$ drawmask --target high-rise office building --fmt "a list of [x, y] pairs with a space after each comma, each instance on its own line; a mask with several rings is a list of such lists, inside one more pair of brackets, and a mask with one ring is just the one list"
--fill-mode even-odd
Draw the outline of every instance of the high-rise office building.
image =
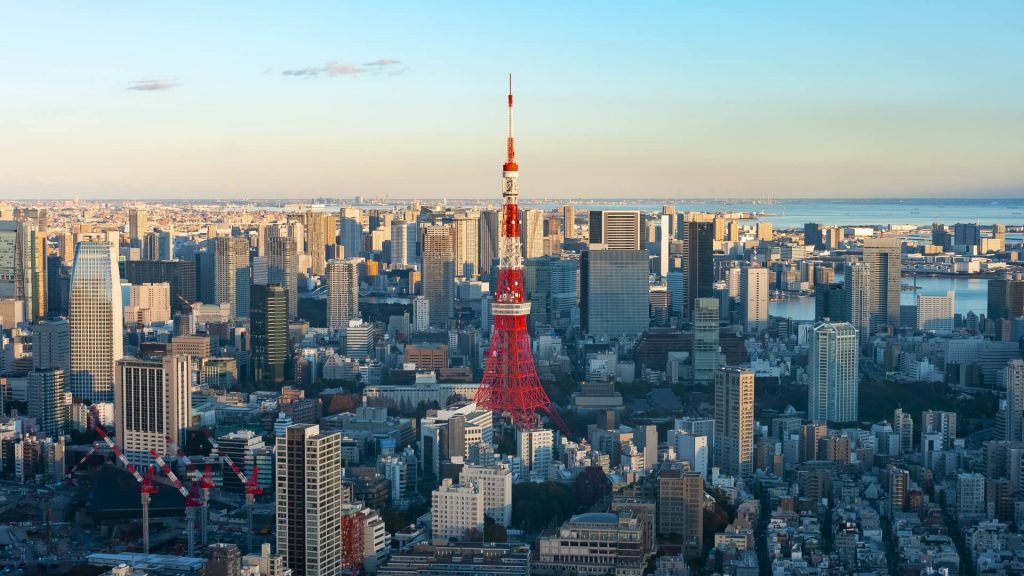
[[804, 223], [804, 245], [808, 246], [812, 246], [817, 249], [824, 249], [824, 241], [823, 228], [821, 224], [813, 223]]
[[164, 261], [129, 261], [125, 262], [126, 278], [131, 284], [161, 283], [165, 282], [170, 285], [172, 311], [177, 312], [190, 312], [192, 303], [197, 301], [196, 289], [197, 283], [196, 272], [196, 262], [192, 260], [168, 260]]
[[975, 223], [956, 223], [953, 227], [954, 245], [970, 248], [979, 246], [981, 243], [981, 228], [979, 224]]
[[12, 221], [0, 221], [0, 298], [20, 300], [24, 318], [30, 321], [36, 321], [46, 316], [46, 298], [47, 276], [46, 262], [45, 229], [41, 230], [37, 221], [32, 220]]
[[714, 237], [713, 223], [707, 222], [691, 221], [686, 223], [684, 234], [684, 251], [683, 268], [685, 281], [684, 286], [684, 294], [685, 302], [683, 308], [686, 314], [693, 314], [695, 300], [699, 298], [710, 298], [714, 296], [713, 290], [714, 274], [713, 247]]
[[744, 479], [750, 478], [753, 473], [754, 425], [754, 392], [755, 379], [753, 371], [744, 368], [730, 367], [722, 367], [715, 373], [715, 462], [724, 474]]
[[872, 334], [882, 329], [897, 330], [899, 326], [900, 311], [902, 240], [898, 238], [869, 238], [864, 241], [864, 262], [871, 266], [873, 290], [872, 299]]
[[32, 338], [33, 346], [32, 350], [33, 368], [38, 369], [49, 369], [58, 368], [64, 370], [64, 378], [66, 379], [71, 370], [71, 347], [70, 326], [67, 319], [56, 319], [37, 323], [32, 325]]
[[445, 224], [450, 225], [453, 241], [455, 268], [456, 277], [470, 278], [479, 273], [479, 213], [474, 211], [457, 211], [451, 216], [444, 219]]
[[343, 501], [342, 480], [341, 437], [339, 433], [321, 433], [318, 424], [296, 424], [285, 429], [284, 436], [277, 436], [276, 453], [276, 529], [277, 551], [283, 558], [285, 566], [293, 570], [293, 576], [334, 576], [342, 568], [342, 507]]
[[170, 355], [158, 360], [148, 360], [129, 358], [119, 360], [116, 365], [116, 381], [114, 403], [114, 417], [117, 437], [127, 457], [138, 466], [151, 463], [150, 449], [165, 458], [177, 454], [169, 447], [170, 440], [183, 446], [185, 430], [191, 425], [191, 370], [189, 358], [183, 355]]
[[[250, 430], [242, 429], [222, 436], [217, 439], [220, 446], [220, 452], [231, 459], [245, 474], [248, 479], [252, 476], [254, 468], [259, 466], [258, 480], [262, 484], [264, 480], [272, 477], [274, 471], [259, 461], [265, 451], [266, 447], [262, 436]], [[239, 493], [244, 491], [245, 485], [229, 467], [223, 467], [220, 485], [224, 491]]]
[[580, 263], [580, 307], [581, 327], [586, 334], [599, 336], [630, 335], [636, 336], [646, 331], [649, 325], [648, 294], [648, 280], [649, 260], [647, 250], [617, 250], [590, 250], [582, 253]]
[[893, 518], [896, 513], [905, 511], [908, 504], [908, 499], [910, 476], [908, 471], [890, 466], [887, 470], [889, 477], [889, 517]]
[[859, 358], [858, 352], [859, 342], [857, 330], [851, 323], [820, 322], [814, 327], [809, 346], [808, 373], [808, 418], [813, 422], [852, 422], [858, 420]]
[[424, 332], [430, 329], [430, 302], [425, 296], [417, 296], [413, 299], [412, 306], [412, 330], [415, 332]]
[[681, 537], [684, 555], [688, 558], [699, 558], [703, 549], [703, 515], [704, 477], [698, 472], [683, 470], [679, 465], [662, 467], [658, 475], [656, 512], [657, 516], [657, 533], [661, 535], [677, 534]]
[[48, 318], [67, 317], [68, 309], [70, 293], [70, 270], [64, 263], [62, 258], [56, 254], [52, 254], [47, 257], [46, 294], [47, 298], [46, 313]]
[[[287, 290], [287, 307], [288, 319], [297, 318], [298, 291], [298, 277], [296, 245], [294, 239], [286, 236], [269, 237], [267, 245], [268, 269], [268, 280], [270, 284], [278, 284]], [[255, 302], [250, 304], [255, 307]]]
[[[432, 507], [431, 530], [434, 544], [443, 544], [453, 541], [459, 541], [482, 537], [485, 517], [483, 493], [475, 483], [454, 484], [451, 479], [445, 478], [437, 489], [432, 492]], [[474, 531], [482, 536], [472, 535]]]
[[423, 228], [423, 265], [422, 294], [429, 302], [430, 324], [436, 327], [445, 327], [448, 319], [454, 315], [455, 267], [454, 240], [452, 227], [443, 225], [431, 225]]
[[485, 210], [480, 213], [478, 231], [479, 235], [478, 242], [478, 262], [481, 275], [490, 277], [494, 261], [498, 256], [498, 238], [499, 216], [498, 211], [492, 210]]
[[343, 260], [332, 260], [327, 264], [326, 271], [327, 297], [327, 329], [332, 332], [343, 330], [348, 326], [349, 320], [359, 319], [359, 265], [362, 259], [351, 258]]
[[1008, 363], [1003, 373], [1006, 389], [1006, 410], [1004, 422], [1006, 433], [1006, 440], [1010, 442], [1017, 442], [1024, 441], [1024, 361], [1017, 358]]
[[916, 326], [917, 330], [941, 333], [952, 333], [954, 325], [954, 303], [955, 295], [954, 291], [948, 291], [945, 296], [933, 296], [917, 294], [917, 311]]
[[323, 275], [326, 269], [327, 259], [327, 245], [336, 245], [338, 229], [337, 218], [334, 214], [326, 212], [306, 211], [304, 220], [306, 236], [306, 253], [310, 258], [310, 269], [313, 275]]
[[841, 320], [850, 322], [858, 331], [862, 340], [866, 340], [872, 332], [872, 320], [875, 308], [874, 301], [876, 290], [871, 265], [867, 263], [854, 263], [846, 267], [842, 294], [844, 315], [840, 318], [835, 318], [831, 320]]
[[114, 390], [114, 372], [115, 362], [123, 357], [123, 310], [119, 275], [115, 247], [108, 243], [82, 242], [77, 245], [71, 283], [69, 323], [70, 329], [71, 361], [70, 390], [76, 397], [94, 403], [113, 402]]
[[142, 248], [144, 236], [150, 231], [148, 223], [148, 216], [146, 210], [142, 208], [129, 208], [129, 239], [130, 247], [135, 248]]
[[591, 210], [589, 217], [589, 240], [592, 250], [600, 249], [613, 250], [640, 250], [641, 246], [640, 239], [640, 211], [631, 211]]
[[41, 435], [45, 437], [58, 438], [66, 432], [70, 404], [65, 382], [66, 372], [62, 368], [56, 367], [36, 368], [28, 373], [28, 415], [35, 419]]
[[566, 240], [572, 240], [577, 239], [575, 221], [575, 207], [569, 203], [568, 205], [563, 206], [561, 210], [563, 223], [563, 235]]
[[520, 210], [521, 224], [520, 222], [521, 238], [521, 243], [523, 258], [530, 258], [544, 256], [546, 252], [544, 246], [544, 231], [545, 211], [537, 209], [529, 209], [525, 210]]
[[921, 434], [923, 438], [926, 435], [936, 435], [940, 440], [942, 445], [937, 448], [943, 450], [951, 449], [957, 437], [957, 413], [949, 411], [926, 410], [922, 412], [921, 423]]
[[343, 208], [341, 217], [339, 219], [339, 237], [340, 243], [344, 250], [343, 257], [358, 257], [363, 251], [363, 227], [360, 218], [359, 209]]
[[1024, 316], [1024, 276], [1007, 276], [1000, 278], [989, 279], [987, 286], [987, 318], [992, 320], [1005, 319], [1013, 319]]
[[288, 319], [287, 315], [289, 296], [287, 289], [277, 283], [267, 285], [253, 285], [252, 291], [251, 334], [252, 358], [254, 380], [280, 384], [284, 382], [288, 355]]
[[768, 328], [769, 278], [768, 269], [759, 267], [748, 267], [743, 269], [741, 277], [741, 296], [740, 300], [742, 308], [745, 331], [749, 334], [756, 334]]
[[492, 518], [495, 523], [507, 528], [511, 526], [512, 504], [512, 473], [507, 463], [498, 463], [490, 466], [467, 465], [462, 469], [459, 479], [459, 483], [464, 485], [472, 483], [478, 487], [483, 497], [484, 513]]
[[694, 328], [693, 347], [691, 357], [693, 369], [693, 378], [695, 382], [714, 382], [716, 371], [719, 367], [720, 359], [719, 301], [714, 298], [697, 298], [694, 304], [694, 310], [691, 314]]

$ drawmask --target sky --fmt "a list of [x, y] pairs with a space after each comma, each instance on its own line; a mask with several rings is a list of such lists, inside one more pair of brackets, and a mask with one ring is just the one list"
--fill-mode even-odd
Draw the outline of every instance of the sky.
[[313, 197], [497, 198], [505, 142], [507, 73], [513, 73], [521, 193], [524, 198], [707, 198], [1024, 196], [1024, 1], [883, 1], [839, 2], [712, 1], [636, 2], [213, 2], [63, 2], [0, 0], [0, 199], [151, 199], [194, 198], [309, 199]]

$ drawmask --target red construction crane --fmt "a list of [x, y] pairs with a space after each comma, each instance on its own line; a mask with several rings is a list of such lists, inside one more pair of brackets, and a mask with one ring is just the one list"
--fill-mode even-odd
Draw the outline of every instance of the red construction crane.
[[202, 500], [201, 535], [202, 545], [206, 546], [208, 542], [209, 512], [209, 502], [211, 490], [216, 487], [215, 483], [212, 476], [212, 465], [206, 464], [198, 486], [201, 488]]
[[158, 489], [152, 481], [152, 474], [145, 479], [135, 467], [125, 456], [121, 450], [108, 435], [102, 425], [98, 411], [95, 406], [90, 406], [90, 415], [93, 420], [93, 428], [100, 437], [108, 446], [141, 486], [141, 504], [143, 520], [143, 550], [145, 554], [149, 553], [150, 546], [149, 533], [149, 506], [152, 494], [158, 493]]
[[186, 474], [190, 480], [194, 482], [200, 480], [201, 476], [195, 464], [176, 443], [172, 436], [166, 435], [166, 439], [168, 443], [168, 448], [176, 453], [178, 458], [186, 467]]
[[253, 512], [256, 496], [262, 494], [263, 490], [258, 485], [258, 467], [254, 465], [252, 476], [247, 478], [245, 474], [220, 447], [219, 443], [213, 438], [212, 434], [203, 433], [213, 449], [213, 452], [225, 462], [246, 488], [244, 490], [247, 509], [247, 552], [252, 553], [253, 551], [252, 541], [253, 529]]
[[93, 443], [89, 451], [75, 464], [69, 469], [66, 475], [67, 479], [70, 480], [72, 479], [75, 472], [92, 456], [96, 453], [100, 445], [98, 441]]
[[202, 503], [196, 496], [189, 492], [156, 450], [150, 449], [150, 455], [154, 460], [163, 472], [185, 499], [187, 527], [188, 557], [194, 557], [195, 553], [195, 509], [201, 507]]

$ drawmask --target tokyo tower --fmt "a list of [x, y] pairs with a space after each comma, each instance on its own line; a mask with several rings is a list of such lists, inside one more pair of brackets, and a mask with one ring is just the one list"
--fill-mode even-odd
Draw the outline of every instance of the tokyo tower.
[[493, 329], [483, 378], [473, 400], [480, 406], [495, 412], [506, 414], [517, 428], [526, 429], [535, 427], [537, 422], [536, 411], [542, 410], [564, 434], [569, 435], [566, 426], [555, 410], [537, 375], [527, 325], [530, 303], [525, 300], [518, 200], [518, 166], [515, 160], [513, 129], [513, 100], [510, 74], [509, 78], [507, 159], [503, 166], [502, 189], [503, 202], [500, 221], [498, 242], [499, 262], [496, 275], [495, 300], [492, 304]]

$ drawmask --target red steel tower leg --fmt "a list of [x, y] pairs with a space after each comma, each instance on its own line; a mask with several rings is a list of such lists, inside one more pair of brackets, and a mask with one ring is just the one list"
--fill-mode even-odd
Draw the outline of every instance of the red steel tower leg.
[[501, 223], [499, 227], [499, 262], [496, 280], [496, 297], [492, 307], [494, 326], [482, 381], [474, 399], [477, 404], [490, 410], [508, 415], [514, 425], [519, 428], [533, 428], [537, 422], [536, 411], [543, 411], [557, 428], [568, 436], [568, 429], [555, 410], [541, 384], [536, 371], [527, 325], [530, 303], [525, 300], [518, 202], [518, 166], [515, 160], [512, 114], [513, 104], [510, 75], [509, 81], [507, 159], [503, 166], [502, 206]]

